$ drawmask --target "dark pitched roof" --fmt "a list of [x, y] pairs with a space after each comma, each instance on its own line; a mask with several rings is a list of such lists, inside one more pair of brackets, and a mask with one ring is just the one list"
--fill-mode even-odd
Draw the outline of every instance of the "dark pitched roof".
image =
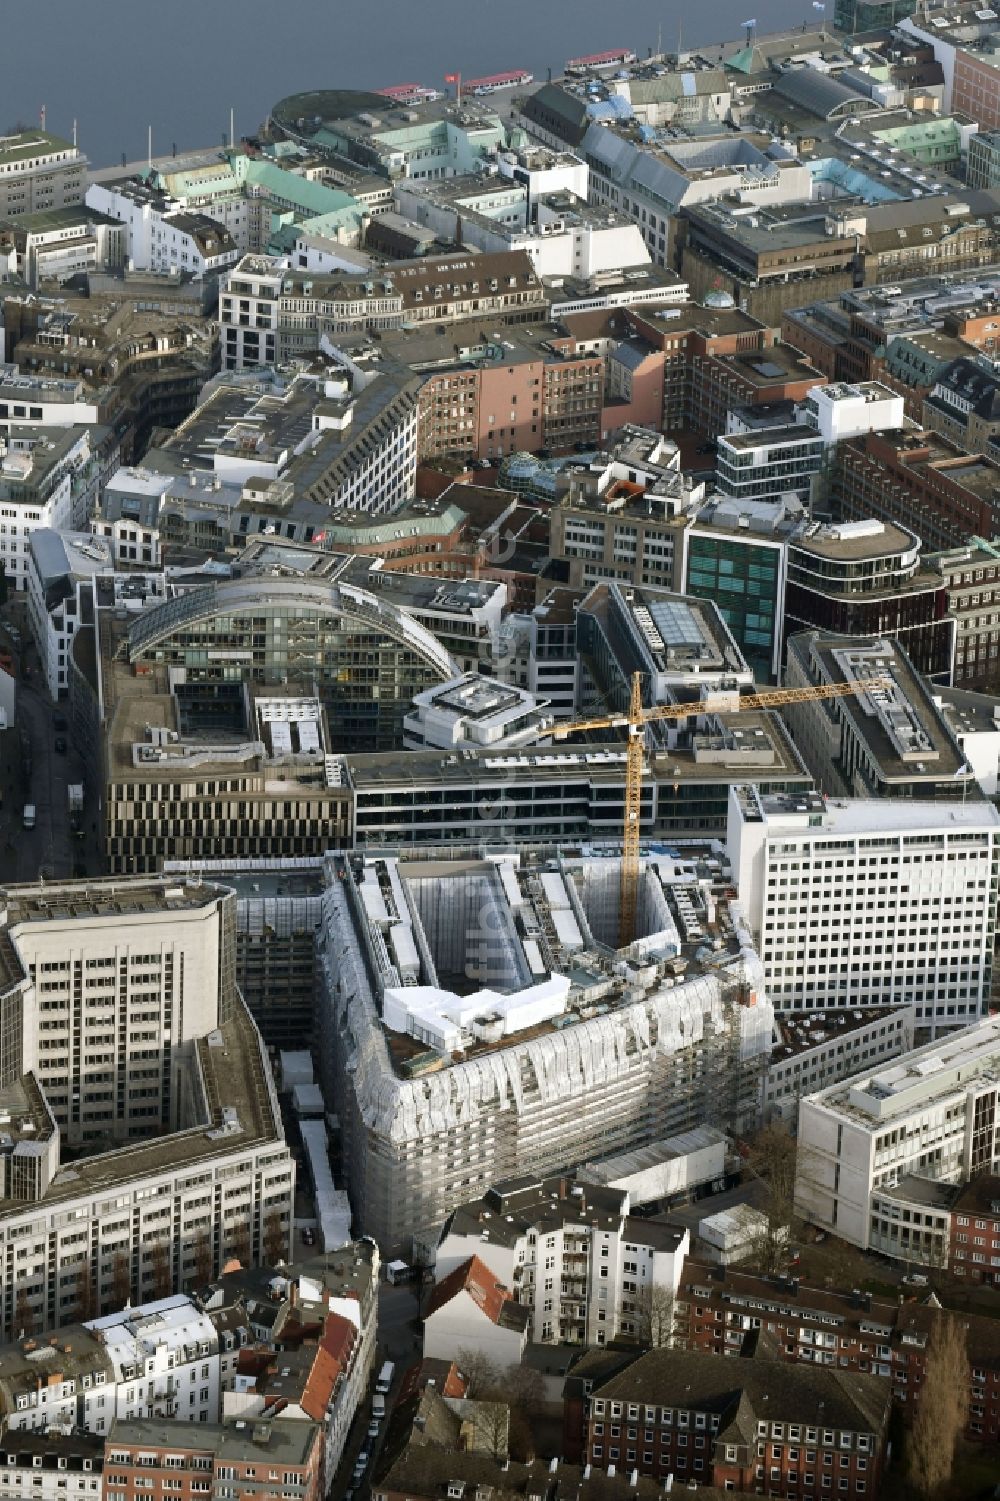
[[879, 1433], [887, 1416], [891, 1396], [888, 1382], [879, 1377], [832, 1368], [815, 1367], [758, 1357], [746, 1360], [695, 1351], [659, 1350], [643, 1353], [621, 1373], [594, 1387], [593, 1396], [618, 1401], [680, 1407], [718, 1414], [724, 1424], [734, 1420], [745, 1399], [750, 1407], [739, 1419], [740, 1428], [765, 1416], [777, 1420], [822, 1425], [842, 1430]]

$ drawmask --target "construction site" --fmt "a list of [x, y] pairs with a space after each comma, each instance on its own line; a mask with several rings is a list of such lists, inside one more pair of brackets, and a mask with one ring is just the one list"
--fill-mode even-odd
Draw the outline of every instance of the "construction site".
[[728, 874], [719, 845], [703, 844], [640, 859], [636, 870], [633, 938], [620, 948], [623, 861], [575, 851], [447, 860], [330, 856], [319, 941], [318, 1039], [326, 1098], [338, 1102], [344, 1164], [359, 1229], [376, 1237], [384, 1255], [411, 1255], [414, 1243], [430, 1241], [449, 1213], [500, 1177], [563, 1171], [578, 1162], [632, 1149], [704, 1123], [732, 1130], [747, 1130], [757, 1121], [774, 1019], [742, 913], [729, 897]]

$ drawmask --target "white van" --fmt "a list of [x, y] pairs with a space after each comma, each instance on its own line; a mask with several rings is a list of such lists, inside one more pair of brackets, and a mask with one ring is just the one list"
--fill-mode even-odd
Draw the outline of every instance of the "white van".
[[394, 1371], [394, 1364], [390, 1361], [386, 1361], [381, 1368], [376, 1383], [375, 1389], [376, 1393], [387, 1396], [390, 1390]]
[[26, 829], [34, 829], [36, 822], [36, 808], [34, 804], [29, 803], [24, 805], [23, 812], [23, 827]]

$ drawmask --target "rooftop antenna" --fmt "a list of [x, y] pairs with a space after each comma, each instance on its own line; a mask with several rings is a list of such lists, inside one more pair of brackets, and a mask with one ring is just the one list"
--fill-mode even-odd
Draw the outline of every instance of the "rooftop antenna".
[[46, 127], [46, 105], [43, 103], [40, 110], [40, 122], [42, 130], [44, 131]]
[[74, 117], [72, 128], [72, 142], [74, 147], [76, 147], [78, 143], [77, 136], [77, 121]]
[[749, 48], [752, 45], [757, 22], [756, 18], [752, 18], [742, 23], [746, 31], [746, 44]]
[[151, 124], [148, 127], [148, 165], [150, 171], [152, 167], [152, 129]]
[[232, 106], [230, 112], [230, 122], [229, 143], [230, 149], [233, 149], [235, 144], [234, 127], [234, 108]]

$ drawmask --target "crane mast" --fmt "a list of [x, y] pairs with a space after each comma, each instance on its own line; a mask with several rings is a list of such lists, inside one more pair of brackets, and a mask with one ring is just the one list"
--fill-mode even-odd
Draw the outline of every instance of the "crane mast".
[[697, 702], [643, 707], [641, 696], [641, 673], [632, 674], [629, 710], [553, 726], [553, 738], [562, 739], [571, 734], [609, 728], [625, 728], [627, 737], [623, 837], [619, 908], [619, 947], [625, 948], [634, 940], [640, 863], [641, 801], [646, 725], [654, 722], [687, 718], [699, 714], [739, 713], [751, 710], [776, 708], [786, 704], [850, 696], [891, 686], [891, 680], [879, 676], [836, 683], [795, 688], [769, 689], [741, 698], [736, 690], [721, 690]]

